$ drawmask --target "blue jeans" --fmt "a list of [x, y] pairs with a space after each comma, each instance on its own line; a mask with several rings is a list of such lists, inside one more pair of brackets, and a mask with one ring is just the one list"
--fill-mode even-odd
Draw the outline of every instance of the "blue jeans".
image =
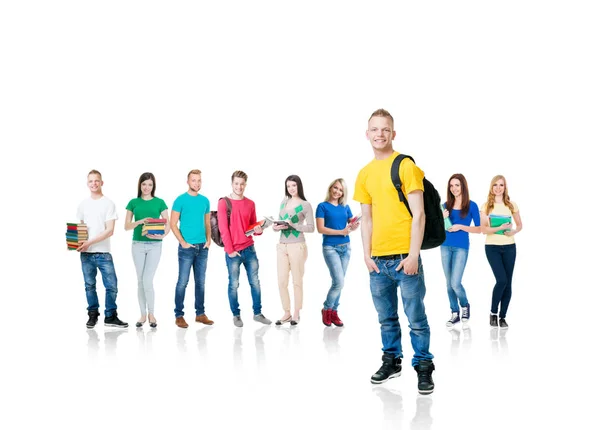
[[508, 245], [485, 245], [486, 256], [491, 267], [496, 280], [492, 295], [491, 313], [497, 314], [499, 305], [500, 305], [499, 318], [505, 318], [512, 295], [512, 279], [516, 257], [516, 244], [510, 244]]
[[465, 290], [462, 284], [462, 278], [467, 261], [468, 255], [468, 249], [458, 247], [446, 246], [441, 246], [441, 252], [442, 264], [447, 283], [447, 291], [451, 309], [452, 312], [458, 313], [459, 309], [458, 302], [462, 308], [468, 306], [468, 301]]
[[205, 243], [194, 244], [189, 248], [183, 248], [180, 244], [178, 250], [179, 270], [178, 279], [175, 292], [175, 318], [184, 316], [183, 310], [184, 306], [185, 292], [189, 279], [191, 269], [193, 266], [195, 285], [195, 307], [197, 316], [205, 313], [204, 305], [205, 285], [205, 277], [207, 265], [208, 253], [208, 248], [204, 248]]
[[116, 299], [118, 290], [117, 287], [117, 279], [112, 257], [110, 253], [93, 253], [81, 252], [80, 256], [85, 285], [86, 296], [88, 304], [87, 311], [98, 311], [99, 307], [98, 296], [96, 290], [96, 276], [99, 268], [106, 292], [105, 301], [105, 317], [111, 317], [117, 308]]
[[401, 332], [398, 315], [398, 286], [400, 290], [404, 311], [408, 319], [410, 331], [411, 342], [414, 352], [412, 363], [413, 368], [420, 360], [433, 360], [433, 355], [429, 352], [430, 338], [430, 331], [424, 305], [425, 287], [423, 269], [420, 256], [418, 275], [406, 275], [403, 270], [395, 271], [402, 259], [385, 260], [374, 257], [373, 259], [379, 268], [380, 274], [373, 270], [370, 274], [370, 285], [372, 297], [378, 316], [381, 327], [381, 334], [383, 346], [383, 352], [392, 354], [396, 357], [403, 357], [401, 342]]
[[339, 305], [339, 301], [342, 289], [344, 286], [344, 280], [350, 258], [351, 252], [350, 243], [333, 246], [323, 246], [323, 252], [324, 258], [332, 279], [332, 284], [328, 292], [324, 305], [324, 309], [332, 309], [337, 311]]
[[258, 276], [259, 264], [255, 250], [254, 244], [240, 251], [236, 251], [241, 255], [232, 258], [225, 252], [227, 266], [229, 277], [228, 292], [230, 308], [234, 316], [239, 316], [240, 312], [238, 298], [238, 294], [240, 270], [240, 266], [243, 264], [246, 270], [249, 284], [250, 284], [254, 315], [261, 314], [261, 295], [260, 282]]

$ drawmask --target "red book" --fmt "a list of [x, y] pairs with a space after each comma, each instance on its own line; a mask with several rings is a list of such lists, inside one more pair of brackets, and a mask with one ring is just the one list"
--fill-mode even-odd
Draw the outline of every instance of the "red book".
[[145, 219], [145, 223], [160, 223], [165, 224], [167, 220], [165, 219], [160, 218], [156, 219], [151, 218], [146, 220]]

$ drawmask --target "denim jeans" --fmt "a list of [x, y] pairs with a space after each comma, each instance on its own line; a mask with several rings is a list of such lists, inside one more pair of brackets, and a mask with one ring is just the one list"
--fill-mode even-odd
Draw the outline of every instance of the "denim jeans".
[[249, 284], [250, 284], [254, 315], [261, 314], [261, 295], [260, 282], [258, 276], [259, 264], [255, 250], [254, 245], [252, 245], [238, 252], [241, 255], [232, 258], [225, 252], [227, 266], [229, 277], [228, 292], [230, 308], [234, 316], [239, 316], [240, 312], [238, 298], [238, 294], [240, 270], [240, 266], [243, 264], [246, 270]]
[[404, 310], [409, 323], [411, 342], [414, 352], [412, 363], [413, 368], [420, 360], [433, 360], [433, 355], [429, 352], [430, 338], [430, 331], [424, 305], [425, 287], [423, 269], [420, 256], [418, 275], [406, 275], [403, 270], [395, 271], [402, 259], [385, 260], [374, 257], [373, 259], [379, 268], [380, 274], [373, 270], [370, 274], [370, 285], [372, 297], [378, 316], [381, 329], [381, 334], [383, 346], [383, 352], [392, 354], [396, 357], [403, 357], [401, 342], [401, 331], [398, 314], [398, 286], [401, 294]]
[[111, 253], [93, 253], [81, 252], [80, 256], [85, 286], [86, 296], [88, 304], [87, 311], [98, 311], [99, 307], [98, 296], [96, 290], [96, 278], [97, 272], [99, 269], [106, 292], [105, 301], [105, 317], [111, 317], [117, 308], [116, 299], [118, 290], [117, 287], [117, 279]]
[[448, 246], [441, 246], [441, 254], [442, 264], [447, 283], [447, 292], [450, 303], [451, 311], [457, 313], [459, 312], [459, 307], [467, 307], [468, 301], [465, 290], [462, 284], [462, 278], [467, 261], [468, 255], [468, 249], [464, 248]]
[[486, 256], [491, 267], [496, 280], [492, 295], [491, 313], [497, 314], [499, 305], [500, 305], [499, 318], [505, 318], [511, 298], [512, 292], [512, 279], [516, 257], [516, 244], [511, 244], [507, 245], [485, 245]]
[[134, 263], [136, 270], [138, 282], [138, 299], [141, 315], [154, 314], [154, 299], [155, 295], [153, 285], [153, 280], [161, 257], [162, 241], [132, 241], [132, 254]]
[[184, 316], [183, 310], [184, 306], [185, 292], [189, 279], [191, 269], [193, 266], [195, 285], [195, 308], [197, 316], [205, 313], [204, 303], [205, 287], [205, 277], [207, 265], [208, 253], [208, 248], [204, 248], [205, 243], [194, 244], [189, 248], [183, 248], [180, 244], [178, 250], [179, 270], [178, 279], [175, 292], [175, 318]]
[[324, 309], [332, 309], [337, 311], [339, 303], [341, 292], [344, 286], [344, 281], [351, 254], [351, 250], [350, 243], [340, 244], [341, 245], [331, 246], [327, 245], [323, 247], [323, 255], [332, 280], [332, 284], [328, 292], [324, 305]]

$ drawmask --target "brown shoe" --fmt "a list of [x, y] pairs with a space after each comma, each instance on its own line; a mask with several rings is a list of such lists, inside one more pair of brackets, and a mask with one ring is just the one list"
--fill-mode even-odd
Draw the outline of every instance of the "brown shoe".
[[183, 317], [177, 317], [175, 322], [178, 327], [183, 328], [188, 328], [188, 325]]
[[208, 325], [213, 325], [214, 323], [215, 322], [211, 320], [204, 314], [202, 315], [200, 315], [196, 316], [195, 321], [201, 323]]

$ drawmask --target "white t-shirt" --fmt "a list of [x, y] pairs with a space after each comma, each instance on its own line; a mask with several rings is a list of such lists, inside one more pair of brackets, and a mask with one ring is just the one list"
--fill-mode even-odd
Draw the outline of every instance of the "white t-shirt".
[[[111, 200], [104, 196], [99, 199], [95, 200], [90, 197], [81, 202], [77, 211], [77, 219], [83, 221], [87, 226], [89, 239], [92, 239], [105, 231], [106, 227], [105, 222], [118, 219], [115, 205]], [[110, 237], [104, 240], [90, 246], [86, 252], [94, 253], [105, 252], [110, 252]]]

